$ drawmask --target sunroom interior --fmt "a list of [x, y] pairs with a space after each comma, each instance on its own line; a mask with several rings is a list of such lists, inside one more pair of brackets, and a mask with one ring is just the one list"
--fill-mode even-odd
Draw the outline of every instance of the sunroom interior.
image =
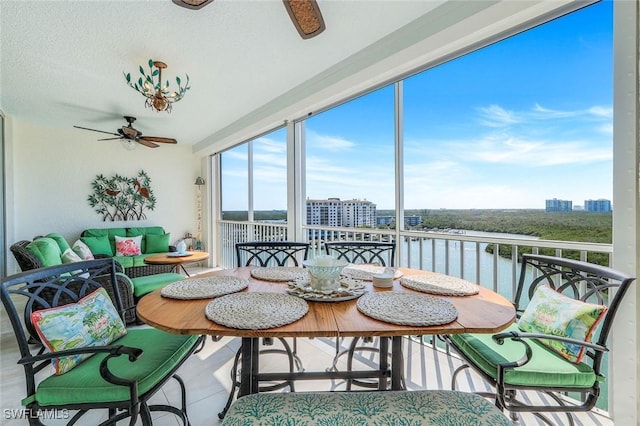
[[[514, 1], [334, 2], [318, 1], [327, 27], [322, 34], [306, 40], [300, 39], [280, 1], [246, 2], [218, 0], [197, 11], [178, 7], [170, 1], [137, 2], [0, 2], [0, 84], [2, 187], [2, 276], [20, 271], [8, 248], [14, 242], [57, 231], [73, 242], [83, 229], [108, 226], [87, 202], [92, 180], [102, 174], [134, 175], [143, 169], [150, 177], [158, 204], [138, 223], [163, 226], [175, 241], [186, 233], [198, 234], [210, 256], [208, 267], [233, 267], [232, 252], [225, 242], [238, 224], [225, 220], [226, 196], [239, 188], [230, 184], [233, 178], [246, 182], [246, 225], [260, 227], [253, 216], [255, 192], [276, 191], [286, 207], [287, 222], [277, 226], [292, 240], [310, 240], [305, 213], [306, 188], [313, 183], [304, 154], [316, 143], [305, 130], [312, 121], [364, 96], [382, 96], [387, 109], [388, 150], [381, 155], [380, 180], [385, 180], [395, 204], [397, 222], [402, 224], [405, 198], [403, 127], [403, 100], [413, 75], [448, 64], [486, 47], [600, 2], [586, 1]], [[640, 109], [640, 1], [613, 2], [613, 100], [613, 245], [601, 249], [609, 254], [612, 266], [638, 277], [638, 245]], [[638, 396], [638, 296], [633, 288], [612, 335], [608, 412], [617, 424], [637, 424], [640, 419]], [[125, 73], [134, 74], [151, 59], [167, 62], [166, 77], [173, 83], [175, 76], [189, 75], [191, 88], [169, 113], [152, 111], [144, 106], [145, 99], [126, 85]], [[177, 138], [178, 144], [126, 150], [119, 141], [96, 141], [104, 136], [72, 127], [77, 126], [114, 132], [124, 124], [123, 116], [136, 116], [135, 127], [145, 135]], [[251, 179], [257, 147], [273, 135], [286, 142], [286, 152], [272, 159], [286, 166], [278, 187]], [[240, 156], [246, 169], [242, 176], [225, 175], [225, 165]], [[400, 247], [399, 258], [409, 267], [411, 253]], [[201, 177], [205, 185], [193, 185]]]

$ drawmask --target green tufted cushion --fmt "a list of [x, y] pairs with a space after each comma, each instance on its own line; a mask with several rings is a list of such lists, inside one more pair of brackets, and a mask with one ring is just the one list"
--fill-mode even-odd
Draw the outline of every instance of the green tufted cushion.
[[248, 395], [240, 398], [233, 404], [222, 422], [222, 426], [259, 425], [418, 425], [459, 426], [463, 425], [486, 426], [511, 426], [512, 424], [504, 414], [490, 402], [476, 394], [451, 391], [387, 391], [383, 392], [319, 392], [297, 393], [263, 393]]
[[43, 267], [58, 265], [63, 264], [61, 259], [62, 253], [57, 243], [54, 239], [46, 237], [38, 238], [28, 244], [25, 248], [35, 256], [39, 260]]
[[[513, 385], [553, 387], [591, 387], [598, 378], [591, 367], [584, 363], [576, 364], [570, 362], [533, 340], [528, 338], [527, 342], [531, 345], [533, 353], [531, 361], [522, 367], [506, 370], [505, 375], [505, 383]], [[523, 344], [506, 339], [503, 345], [499, 345], [493, 341], [491, 334], [462, 334], [450, 336], [451, 340], [477, 365], [486, 373], [495, 379], [497, 375], [497, 364], [517, 360], [521, 358], [525, 353]], [[519, 331], [518, 326], [514, 324], [504, 331]]]
[[[147, 392], [155, 385], [173, 368], [178, 365], [195, 344], [199, 336], [186, 336], [167, 333], [156, 329], [145, 328], [143, 329], [130, 329], [126, 335], [111, 344], [118, 345], [124, 345], [143, 349], [144, 353], [136, 362], [130, 363], [126, 355], [110, 361], [109, 366], [113, 372], [127, 379], [139, 379], [139, 395]], [[99, 373], [99, 365], [105, 354], [96, 354], [72, 370], [61, 376], [50, 376], [42, 381], [37, 388], [35, 399], [41, 406], [66, 405], [99, 402], [113, 402], [126, 401], [130, 399], [128, 387], [113, 385], [103, 380]]]
[[134, 295], [138, 297], [142, 296], [166, 285], [186, 278], [184, 276], [176, 273], [162, 273], [160, 274], [155, 274], [133, 278], [130, 280], [133, 282], [134, 290]]
[[61, 234], [57, 233], [50, 233], [45, 236], [45, 237], [50, 238], [56, 241], [56, 243], [57, 243], [61, 253], [63, 253], [67, 250], [71, 248], [67, 241], [66, 240]]

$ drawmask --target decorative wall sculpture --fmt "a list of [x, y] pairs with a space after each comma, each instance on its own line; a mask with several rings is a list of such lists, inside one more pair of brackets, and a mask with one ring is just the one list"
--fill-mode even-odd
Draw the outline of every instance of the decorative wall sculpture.
[[155, 210], [156, 199], [150, 187], [151, 179], [142, 169], [136, 176], [130, 178], [116, 174], [109, 178], [101, 174], [96, 176], [95, 180], [91, 183], [93, 193], [88, 196], [89, 205], [102, 217], [103, 221], [117, 221], [140, 220], [146, 219], [145, 210]]

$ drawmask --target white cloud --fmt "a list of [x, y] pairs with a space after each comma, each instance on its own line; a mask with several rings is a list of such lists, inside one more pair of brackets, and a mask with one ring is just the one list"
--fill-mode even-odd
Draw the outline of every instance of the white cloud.
[[339, 136], [324, 135], [311, 131], [306, 131], [306, 137], [307, 143], [314, 146], [316, 148], [331, 151], [343, 151], [350, 150], [357, 145], [353, 142]]
[[513, 111], [507, 110], [497, 105], [494, 104], [487, 107], [482, 107], [478, 108], [481, 117], [480, 122], [486, 126], [491, 127], [502, 127], [514, 124], [520, 122], [520, 120]]

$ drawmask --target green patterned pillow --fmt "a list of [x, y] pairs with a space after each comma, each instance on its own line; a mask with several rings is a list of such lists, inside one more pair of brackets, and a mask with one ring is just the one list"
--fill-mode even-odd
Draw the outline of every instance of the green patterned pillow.
[[[52, 352], [68, 349], [107, 345], [126, 334], [126, 329], [116, 309], [104, 288], [100, 288], [74, 303], [58, 307], [36, 311], [31, 313], [31, 321], [45, 346]], [[92, 355], [90, 354], [81, 354], [51, 359], [56, 375], [60, 375], [70, 370]]]
[[[523, 314], [518, 322], [519, 329], [526, 332], [535, 333], [540, 333], [570, 338], [583, 341], [590, 342], [592, 334], [607, 309], [606, 306], [588, 303], [573, 299], [558, 292], [544, 284], [537, 289]], [[540, 342], [573, 363], [579, 364], [584, 354], [584, 347], [555, 340], [539, 339]]]

